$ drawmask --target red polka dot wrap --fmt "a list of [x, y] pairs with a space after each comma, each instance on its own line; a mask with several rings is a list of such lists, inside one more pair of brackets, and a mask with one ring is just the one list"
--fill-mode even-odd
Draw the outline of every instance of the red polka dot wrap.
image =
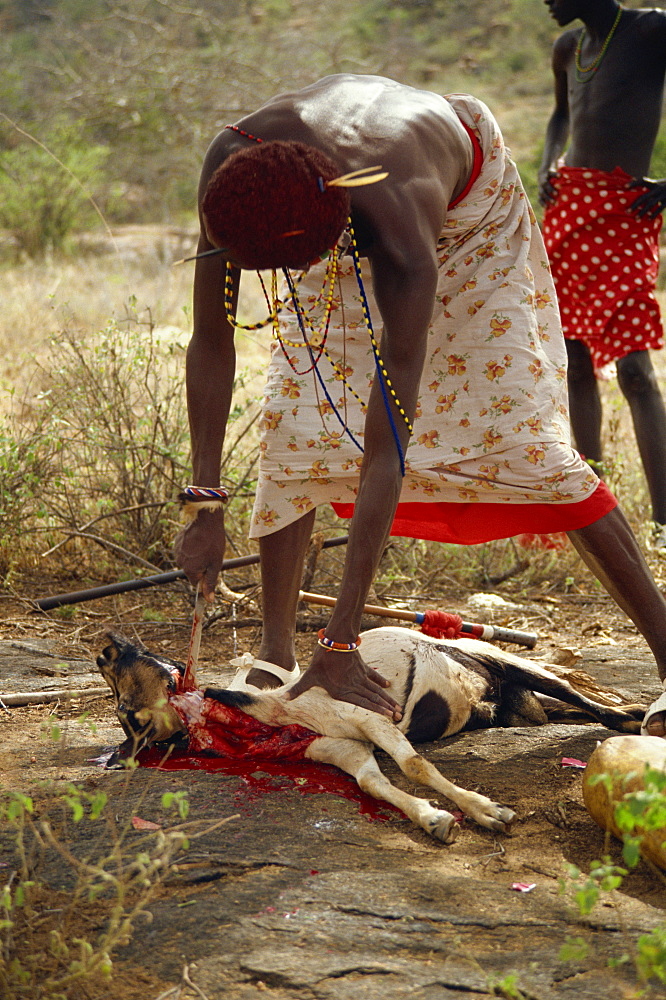
[[612, 173], [561, 165], [553, 184], [557, 191], [557, 200], [545, 210], [542, 228], [557, 291], [565, 338], [583, 341], [589, 349], [595, 370], [633, 351], [663, 348], [663, 331], [659, 307], [654, 294], [659, 264], [659, 235], [663, 219], [638, 218], [627, 209], [646, 188], [629, 189], [632, 178], [618, 167]]

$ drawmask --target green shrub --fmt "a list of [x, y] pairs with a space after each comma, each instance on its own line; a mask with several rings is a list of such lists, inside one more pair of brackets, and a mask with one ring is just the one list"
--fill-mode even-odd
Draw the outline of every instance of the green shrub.
[[[640, 841], [642, 834], [660, 832], [666, 827], [666, 773], [646, 766], [642, 788], [627, 792], [615, 805], [614, 818], [623, 838], [623, 858], [626, 868], [615, 865], [610, 857], [592, 862], [590, 872], [587, 876], [574, 865], [567, 866], [567, 877], [559, 882], [561, 891], [569, 894], [580, 916], [584, 920], [598, 904], [611, 900], [629, 873], [641, 862]], [[666, 984], [666, 923], [662, 922], [648, 933], [644, 934], [619, 957], [609, 961], [610, 968], [626, 963], [632, 958], [642, 988], [640, 996], [664, 995], [652, 992], [653, 983]], [[583, 938], [568, 939], [560, 954], [561, 960], [579, 962], [588, 956], [589, 948]], [[613, 775], [594, 775], [593, 782], [605, 784], [610, 795], [614, 785]]]
[[0, 156], [0, 227], [9, 230], [15, 238], [19, 250], [33, 258], [49, 250], [61, 251], [65, 249], [68, 238], [74, 231], [85, 228], [94, 213], [92, 196], [102, 177], [102, 167], [108, 155], [107, 148], [85, 142], [75, 125], [62, 122], [53, 126], [47, 135], [37, 136], [37, 143], [25, 135], [15, 148], [5, 150]]

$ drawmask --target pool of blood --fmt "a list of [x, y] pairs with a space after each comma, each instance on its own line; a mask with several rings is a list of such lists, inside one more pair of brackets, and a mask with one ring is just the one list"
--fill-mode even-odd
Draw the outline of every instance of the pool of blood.
[[333, 794], [358, 804], [360, 814], [373, 821], [385, 821], [403, 815], [399, 810], [387, 802], [376, 800], [362, 791], [353, 778], [331, 765], [301, 760], [297, 762], [264, 760], [260, 759], [238, 760], [199, 754], [194, 755], [186, 749], [175, 749], [167, 756], [163, 750], [154, 747], [139, 753], [137, 759], [141, 766], [152, 767], [167, 771], [196, 770], [238, 777], [241, 782], [241, 788], [234, 796], [238, 808], [253, 802], [264, 795], [292, 789], [302, 795], [313, 794]]

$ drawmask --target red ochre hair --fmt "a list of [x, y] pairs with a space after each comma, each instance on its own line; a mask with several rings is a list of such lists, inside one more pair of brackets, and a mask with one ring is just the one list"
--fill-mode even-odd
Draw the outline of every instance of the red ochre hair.
[[348, 191], [340, 187], [324, 187], [325, 182], [340, 176], [340, 170], [330, 158], [317, 149], [298, 142], [271, 141], [232, 153], [210, 178], [202, 204], [209, 235], [216, 244], [228, 250], [231, 258], [244, 268], [258, 270], [286, 267], [297, 268], [308, 264], [333, 247], [344, 229], [350, 212], [350, 197]]

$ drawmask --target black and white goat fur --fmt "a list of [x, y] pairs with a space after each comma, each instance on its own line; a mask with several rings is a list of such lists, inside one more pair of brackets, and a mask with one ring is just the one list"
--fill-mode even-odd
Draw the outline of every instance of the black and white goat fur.
[[[234, 707], [271, 726], [297, 724], [320, 734], [305, 752], [305, 758], [334, 765], [353, 776], [365, 793], [393, 804], [427, 832], [447, 844], [454, 841], [460, 828], [450, 812], [395, 787], [379, 769], [372, 749], [377, 746], [389, 754], [412, 782], [434, 789], [485, 828], [506, 833], [515, 819], [514, 812], [482, 795], [454, 785], [413, 748], [412, 744], [447, 737], [465, 728], [544, 724], [548, 718], [536, 694], [565, 703], [610, 729], [623, 733], [638, 733], [645, 707], [629, 704], [619, 693], [601, 688], [585, 673], [526, 659], [484, 642], [472, 639], [438, 640], [406, 628], [384, 627], [363, 633], [363, 659], [391, 682], [390, 692], [403, 708], [403, 719], [396, 725], [386, 717], [332, 698], [320, 687], [311, 688], [292, 701], [285, 696], [295, 679], [278, 688], [262, 690], [236, 682], [233, 689], [206, 688], [202, 696]], [[134, 750], [182, 731], [183, 723], [167, 701], [173, 686], [173, 669], [183, 665], [148, 652], [109, 632], [110, 643], [96, 662], [116, 698], [116, 710]], [[254, 662], [263, 669], [271, 669], [262, 661]]]

